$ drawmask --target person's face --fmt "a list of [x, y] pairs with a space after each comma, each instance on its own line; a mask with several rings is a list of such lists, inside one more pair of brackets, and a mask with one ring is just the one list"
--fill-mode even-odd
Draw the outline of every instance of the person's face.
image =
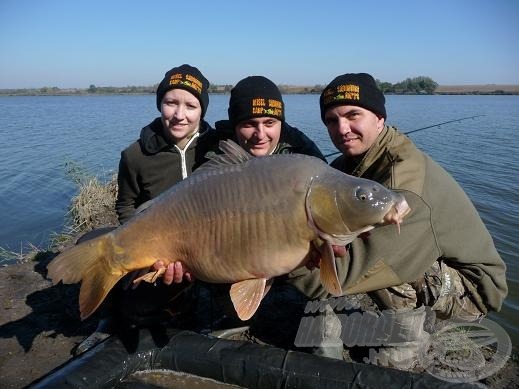
[[374, 143], [384, 127], [384, 118], [378, 116], [374, 113], [361, 107], [348, 105], [338, 105], [328, 109], [325, 114], [324, 119], [330, 137], [336, 148], [348, 157], [354, 157], [364, 154]]
[[187, 91], [182, 89], [170, 89], [164, 96], [161, 103], [161, 118], [164, 130], [164, 135], [175, 144], [182, 148], [187, 142], [189, 137], [197, 131], [200, 125], [202, 110], [199, 100], [194, 95]]
[[260, 117], [258, 118], [254, 118], [238, 123], [235, 128], [236, 135], [241, 146], [250, 153], [255, 156], [262, 156], [269, 155], [277, 146], [280, 138], [282, 123], [280, 120], [270, 117]]

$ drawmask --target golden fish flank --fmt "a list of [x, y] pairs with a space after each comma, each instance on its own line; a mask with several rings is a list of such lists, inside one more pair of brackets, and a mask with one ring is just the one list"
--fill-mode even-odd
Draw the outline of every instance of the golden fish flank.
[[233, 283], [230, 294], [238, 316], [244, 321], [254, 314], [266, 292], [269, 280], [303, 266], [313, 241], [325, 242], [320, 247], [322, 259], [320, 273], [321, 282], [330, 293], [337, 296], [343, 294], [336, 273], [332, 244], [349, 244], [357, 235], [383, 223], [400, 223], [409, 210], [403, 196], [387, 189], [375, 182], [350, 176], [332, 168], [317, 158], [293, 154], [253, 158], [233, 142], [225, 141], [220, 146], [224, 153], [210, 161], [192, 175], [153, 200], [150, 206], [124, 225], [109, 233], [71, 248], [57, 256], [48, 266], [48, 273], [53, 282], [75, 283], [81, 281], [79, 302], [82, 320], [94, 312], [117, 281], [130, 271], [149, 267], [158, 260], [168, 263], [181, 260], [197, 279], [217, 283]]

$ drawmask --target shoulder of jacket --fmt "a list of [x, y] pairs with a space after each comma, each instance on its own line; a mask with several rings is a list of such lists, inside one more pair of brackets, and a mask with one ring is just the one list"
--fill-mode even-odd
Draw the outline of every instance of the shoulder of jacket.
[[303, 132], [297, 128], [289, 125], [288, 123], [284, 122], [282, 126], [279, 143], [284, 145], [295, 148], [302, 149], [313, 147], [317, 148], [314, 142]]
[[394, 127], [390, 127], [390, 131], [393, 131], [386, 146], [387, 155], [393, 165], [392, 178], [392, 186], [396, 189], [403, 189], [411, 191], [420, 195], [423, 193], [428, 167], [427, 156], [404, 134], [400, 132]]
[[215, 122], [215, 132], [220, 139], [231, 139], [236, 140], [236, 137], [235, 133], [234, 128], [232, 128], [229, 120], [220, 120]]
[[133, 171], [138, 170], [141, 165], [141, 161], [143, 160], [144, 155], [141, 147], [140, 140], [134, 142], [121, 152], [120, 164], [119, 166], [120, 170], [124, 165], [128, 169]]
[[283, 122], [281, 132], [280, 140], [292, 146], [297, 146], [304, 145], [308, 141], [310, 141], [308, 137], [301, 131], [297, 128], [292, 126], [285, 122]]
[[137, 140], [132, 143], [121, 152], [122, 155], [129, 157], [129, 156], [133, 156], [138, 154], [142, 154], [141, 145], [141, 139]]
[[199, 132], [201, 136], [215, 132], [215, 130], [209, 123], [204, 120], [202, 120], [200, 124]]

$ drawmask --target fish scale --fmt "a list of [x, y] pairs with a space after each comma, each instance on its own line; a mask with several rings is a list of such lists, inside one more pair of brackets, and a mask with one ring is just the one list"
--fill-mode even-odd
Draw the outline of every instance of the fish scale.
[[[331, 244], [348, 244], [358, 234], [373, 228], [373, 221], [399, 223], [409, 209], [402, 195], [393, 192], [372, 181], [350, 176], [332, 168], [317, 158], [295, 154], [253, 158], [231, 141], [220, 144], [224, 153], [205, 164], [193, 174], [150, 202], [148, 207], [122, 226], [107, 234], [80, 244], [58, 255], [48, 266], [48, 274], [54, 282], [72, 283], [81, 280], [80, 301], [81, 318], [85, 318], [94, 312], [118, 280], [130, 271], [151, 267], [158, 259], [167, 264], [180, 260], [196, 279], [217, 283], [233, 283], [230, 289], [231, 299], [240, 318], [246, 320], [253, 315], [264, 295], [267, 280], [289, 272], [303, 265], [315, 240], [320, 239], [321, 268], [320, 272], [321, 282], [330, 293], [339, 296], [342, 292], [337, 276]], [[143, 279], [153, 280], [150, 274]], [[361, 192], [370, 196], [357, 196]]]

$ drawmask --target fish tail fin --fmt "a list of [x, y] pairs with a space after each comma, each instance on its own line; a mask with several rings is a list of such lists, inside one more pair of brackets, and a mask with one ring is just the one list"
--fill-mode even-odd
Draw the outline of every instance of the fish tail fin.
[[93, 313], [99, 306], [105, 298], [108, 293], [117, 282], [125, 273], [123, 270], [115, 269], [109, 264], [113, 263], [114, 255], [114, 248], [113, 235], [109, 233], [101, 236], [84, 242], [68, 249], [52, 260], [47, 267], [49, 276], [56, 285], [60, 280], [65, 284], [70, 284], [82, 281], [80, 291], [79, 304], [82, 321]]

